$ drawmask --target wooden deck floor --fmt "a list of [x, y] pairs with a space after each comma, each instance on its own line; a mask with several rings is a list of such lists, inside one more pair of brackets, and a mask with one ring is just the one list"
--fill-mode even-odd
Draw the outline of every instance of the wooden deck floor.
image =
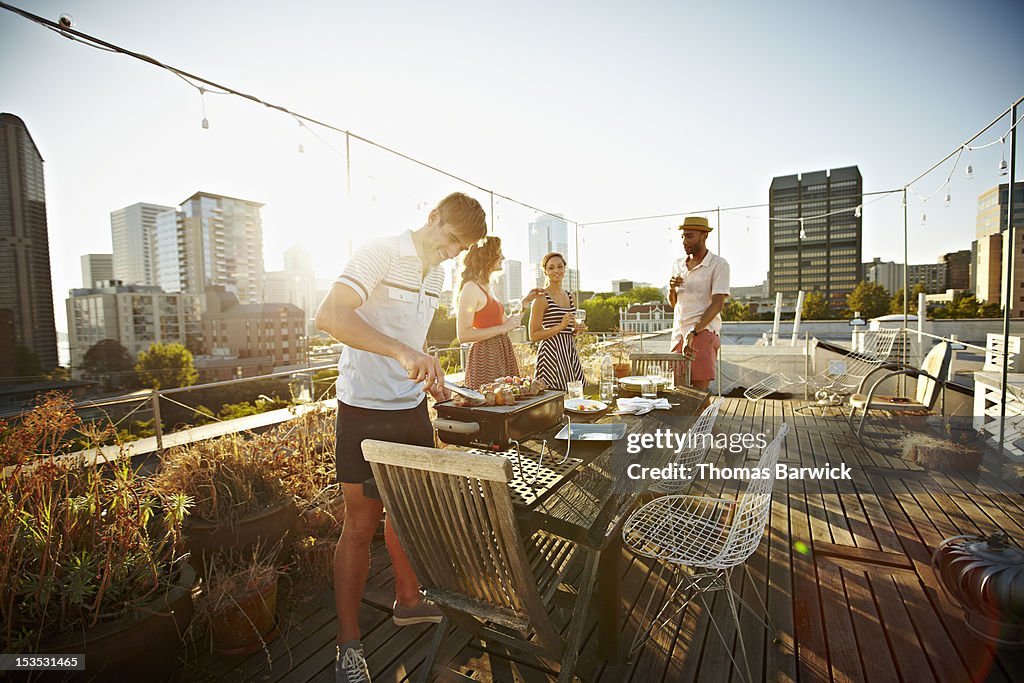
[[[870, 448], [861, 448], [838, 417], [795, 412], [798, 402], [727, 399], [715, 431], [773, 434], [784, 420], [791, 428], [780, 462], [802, 466], [846, 463], [853, 471], [853, 483], [818, 480], [778, 481], [775, 486], [769, 530], [749, 565], [782, 639], [774, 645], [756, 619], [744, 618], [742, 631], [755, 679], [777, 681], [1003, 681], [1024, 680], [1024, 652], [992, 648], [967, 630], [960, 610], [943, 596], [930, 565], [931, 552], [942, 539], [958, 534], [1003, 531], [1024, 541], [1024, 495], [984, 470], [976, 476], [925, 471], [902, 460], [891, 448], [895, 422], [876, 422]], [[333, 681], [335, 616], [329, 588], [293, 590], [285, 582], [281, 636], [264, 651], [238, 661], [197, 655], [182, 670], [183, 679], [203, 681]], [[670, 627], [659, 630], [634, 660], [614, 666], [597, 657], [596, 623], [590, 623], [578, 673], [587, 681], [741, 681], [703, 606], [689, 606]], [[401, 681], [417, 671], [431, 636], [427, 627], [394, 628], [390, 619], [392, 574], [382, 543], [373, 553], [370, 584], [361, 615], [368, 662], [374, 681]], [[478, 680], [542, 681], [551, 663], [468, 647], [450, 664]], [[623, 638], [631, 639], [650, 593], [658, 602], [666, 591], [652, 563], [623, 550], [622, 612], [629, 615]], [[739, 647], [723, 594], [715, 593], [709, 609], [734, 653]], [[701, 487], [711, 495], [735, 496], [737, 484], [718, 480]], [[758, 452], [719, 455], [716, 464], [751, 464]], [[756, 601], [748, 583], [742, 595]]]

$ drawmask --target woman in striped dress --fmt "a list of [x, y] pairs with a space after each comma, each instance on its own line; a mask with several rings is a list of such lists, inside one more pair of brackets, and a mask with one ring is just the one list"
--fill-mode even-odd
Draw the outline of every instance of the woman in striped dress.
[[540, 342], [538, 347], [536, 377], [543, 380], [550, 388], [565, 391], [569, 381], [584, 381], [584, 374], [575, 343], [574, 335], [585, 330], [585, 325], [576, 326], [574, 317], [576, 306], [573, 295], [561, 288], [566, 270], [566, 261], [560, 253], [552, 252], [543, 257], [541, 264], [548, 281], [547, 287], [542, 291], [543, 295], [536, 298], [531, 309], [530, 324], [530, 340]]
[[[472, 343], [468, 354], [464, 385], [475, 390], [482, 385], [507, 376], [518, 376], [519, 368], [508, 333], [520, 326], [521, 315], [506, 317], [503, 308], [490, 291], [490, 277], [500, 269], [503, 258], [500, 238], [488, 235], [470, 247], [465, 256], [456, 319], [458, 340], [462, 343]], [[537, 289], [530, 292], [523, 300], [523, 307], [541, 294], [542, 290]]]

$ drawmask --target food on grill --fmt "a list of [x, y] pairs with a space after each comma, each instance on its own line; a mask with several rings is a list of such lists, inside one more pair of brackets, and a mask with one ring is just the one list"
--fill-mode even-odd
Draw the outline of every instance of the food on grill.
[[476, 405], [499, 406], [509, 406], [514, 405], [517, 399], [537, 396], [548, 388], [542, 380], [532, 378], [512, 377], [506, 377], [483, 385], [478, 389], [485, 399], [482, 404], [457, 395], [453, 396], [453, 404], [462, 407], [471, 407]]

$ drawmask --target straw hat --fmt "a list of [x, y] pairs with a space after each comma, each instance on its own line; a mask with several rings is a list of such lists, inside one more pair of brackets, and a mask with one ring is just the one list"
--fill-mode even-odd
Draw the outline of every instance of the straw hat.
[[714, 229], [709, 226], [707, 218], [699, 216], [689, 216], [684, 219], [684, 223], [677, 227], [680, 231], [691, 230], [703, 231], [709, 233]]

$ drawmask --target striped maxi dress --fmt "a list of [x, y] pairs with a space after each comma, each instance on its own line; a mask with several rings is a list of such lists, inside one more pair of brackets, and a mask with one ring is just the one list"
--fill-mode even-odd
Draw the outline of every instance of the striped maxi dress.
[[[575, 344], [574, 335], [575, 323], [571, 323], [568, 328], [539, 343], [537, 354], [536, 377], [543, 380], [550, 388], [565, 391], [569, 381], [584, 381], [584, 373]], [[569, 307], [558, 306], [546, 291], [547, 307], [541, 324], [545, 329], [557, 326], [566, 313], [574, 314], [576, 308], [572, 292], [568, 293], [569, 299]]]

